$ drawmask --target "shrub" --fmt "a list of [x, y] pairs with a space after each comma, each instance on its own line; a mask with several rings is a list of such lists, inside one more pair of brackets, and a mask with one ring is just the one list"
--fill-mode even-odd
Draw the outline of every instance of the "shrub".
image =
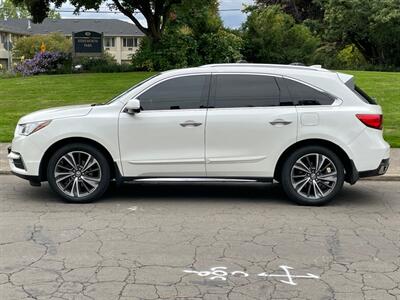
[[132, 56], [132, 64], [137, 70], [158, 71], [181, 68], [198, 66], [203, 64], [214, 63], [235, 62], [241, 58], [240, 50], [242, 43], [241, 38], [234, 34], [221, 29], [216, 32], [203, 34], [198, 37], [194, 35], [191, 29], [185, 25], [179, 28], [165, 32], [160, 42], [154, 44], [149, 40], [145, 38], [142, 42], [138, 51]]
[[242, 59], [241, 50], [243, 41], [239, 36], [225, 30], [220, 30], [215, 33], [207, 34], [202, 35], [199, 40], [201, 47], [199, 47], [199, 51], [202, 58], [202, 64], [221, 63], [229, 63], [236, 62]]
[[84, 72], [103, 73], [129, 72], [134, 70], [133, 66], [129, 64], [118, 64], [114, 57], [110, 53], [105, 52], [102, 56], [98, 57], [84, 57], [74, 60], [74, 65], [81, 65]]
[[34, 35], [18, 39], [13, 50], [15, 57], [22, 57], [25, 59], [29, 59], [34, 57], [36, 53], [40, 52], [42, 43], [45, 45], [47, 52], [58, 52], [70, 54], [72, 50], [72, 41], [68, 39], [60, 33], [53, 33], [45, 35]]
[[70, 56], [64, 53], [58, 52], [38, 52], [32, 59], [28, 59], [22, 62], [15, 67], [15, 71], [20, 74], [24, 76], [28, 76], [35, 75], [43, 73], [65, 73], [66, 66], [70, 65]]
[[283, 12], [281, 7], [273, 4], [272, 6], [264, 7], [252, 10], [244, 26], [244, 55], [247, 60], [252, 62], [275, 63], [291, 63], [296, 62], [309, 63], [320, 42], [319, 38], [313, 35], [307, 26], [300, 24], [296, 24], [293, 17]]
[[132, 57], [132, 65], [138, 70], [158, 71], [200, 65], [201, 61], [198, 51], [198, 44], [191, 34], [190, 30], [182, 30], [178, 32], [165, 32], [161, 40], [155, 44], [146, 38], [143, 39], [137, 52]]
[[365, 70], [371, 67], [358, 49], [353, 45], [348, 45], [341, 49], [337, 47], [334, 43], [328, 43], [319, 48], [315, 53], [313, 60], [313, 64], [321, 64], [323, 67], [331, 69], [344, 69]]
[[341, 68], [348, 69], [359, 69], [367, 66], [369, 64], [368, 63], [360, 51], [353, 45], [349, 45], [345, 47], [345, 48], [338, 52], [337, 57], [338, 64], [339, 64]]
[[17, 73], [13, 72], [15, 71], [2, 70], [0, 73], [0, 79], [2, 79], [13, 78], [17, 76]]
[[326, 43], [328, 44], [324, 44], [316, 50], [313, 56], [312, 60], [312, 64], [316, 64], [321, 65], [325, 68], [334, 69], [340, 69], [339, 63], [337, 58], [338, 52], [339, 51], [337, 47], [334, 43]]

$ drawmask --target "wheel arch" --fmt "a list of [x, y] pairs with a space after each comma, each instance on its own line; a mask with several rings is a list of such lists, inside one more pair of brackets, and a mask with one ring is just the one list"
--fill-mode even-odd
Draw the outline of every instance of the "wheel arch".
[[110, 176], [111, 179], [115, 178], [120, 175], [118, 167], [109, 151], [103, 145], [96, 141], [89, 138], [83, 137], [70, 137], [59, 140], [51, 145], [45, 152], [41, 160], [39, 168], [39, 175], [40, 181], [47, 181], [47, 167], [51, 156], [59, 149], [64, 146], [68, 144], [75, 143], [81, 143], [90, 145], [98, 149], [105, 157], [109, 165], [111, 173]]
[[283, 166], [284, 162], [288, 158], [290, 154], [299, 149], [306, 146], [321, 146], [326, 148], [334, 152], [339, 157], [343, 164], [346, 172], [345, 177], [345, 181], [353, 185], [358, 179], [358, 172], [355, 167], [354, 163], [343, 148], [336, 144], [330, 141], [322, 139], [305, 139], [297, 142], [293, 144], [284, 151], [279, 158], [276, 165], [274, 172], [274, 179], [279, 181]]

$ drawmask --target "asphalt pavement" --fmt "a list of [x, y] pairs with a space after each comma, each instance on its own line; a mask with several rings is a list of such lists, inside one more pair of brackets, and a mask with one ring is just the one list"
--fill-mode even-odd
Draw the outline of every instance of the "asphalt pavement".
[[362, 181], [353, 186], [346, 185], [335, 201], [324, 207], [303, 207], [295, 205], [287, 200], [278, 185], [254, 183], [249, 184], [126, 184], [116, 191], [110, 191], [103, 200], [94, 204], [66, 204], [59, 200], [45, 183], [41, 188], [32, 187], [26, 182], [13, 176], [3, 175], [0, 179], [0, 300], [18, 299], [106, 299], [311, 299], [400, 299], [400, 182]]

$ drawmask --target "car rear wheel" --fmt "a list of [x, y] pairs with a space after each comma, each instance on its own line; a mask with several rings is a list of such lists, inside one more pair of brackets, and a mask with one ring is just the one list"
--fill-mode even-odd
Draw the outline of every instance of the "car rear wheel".
[[344, 181], [344, 169], [343, 164], [337, 155], [329, 149], [318, 146], [307, 146], [293, 152], [284, 163], [282, 171], [281, 182], [284, 190], [290, 199], [301, 205], [323, 205], [331, 201], [334, 197], [342, 188]]
[[47, 170], [47, 175], [48, 181], [52, 189], [59, 195], [68, 202], [81, 203], [91, 202], [102, 196], [109, 186], [110, 178], [110, 167], [104, 155], [99, 150], [92, 146], [85, 144], [79, 144], [78, 143], [64, 146], [54, 153], [50, 159]]

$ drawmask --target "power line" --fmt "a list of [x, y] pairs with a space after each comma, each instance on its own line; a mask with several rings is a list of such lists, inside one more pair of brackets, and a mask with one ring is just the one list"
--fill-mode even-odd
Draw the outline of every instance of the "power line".
[[[123, 14], [119, 11], [103, 10], [85, 10], [83, 11], [78, 11], [79, 15], [81, 13], [90, 13], [107, 14]], [[241, 11], [243, 10], [238, 8], [233, 8], [231, 9], [220, 9], [217, 11], [222, 12]], [[75, 10], [69, 10], [59, 9], [55, 9], [56, 12], [63, 13], [75, 13]], [[134, 12], [134, 14], [138, 14], [141, 12]]]

